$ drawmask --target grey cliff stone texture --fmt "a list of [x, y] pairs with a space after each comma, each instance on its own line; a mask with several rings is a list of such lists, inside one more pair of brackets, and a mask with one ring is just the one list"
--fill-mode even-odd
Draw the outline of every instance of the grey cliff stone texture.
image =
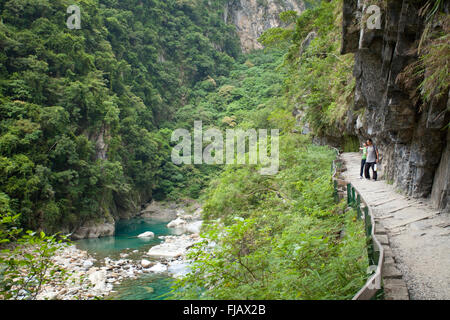
[[[415, 197], [430, 197], [437, 208], [448, 212], [450, 177], [449, 172], [450, 158], [448, 129], [444, 129], [450, 119], [448, 94], [427, 104], [411, 99], [411, 90], [398, 84], [397, 78], [406, 66], [417, 60], [417, 48], [425, 24], [419, 12], [425, 1], [420, 2], [408, 0], [396, 1], [388, 1], [382, 11], [382, 29], [367, 30], [361, 23], [364, 1], [343, 0], [343, 36], [341, 53], [355, 53], [355, 64], [354, 75], [356, 79], [355, 101], [353, 107], [349, 110], [347, 128], [352, 135], [356, 135], [362, 139], [373, 138], [382, 155], [381, 167], [385, 179], [391, 182], [408, 195]], [[362, 117], [355, 117], [354, 112], [364, 110]]]
[[305, 9], [303, 1], [299, 0], [287, 0], [283, 1], [271, 0], [262, 1], [254, 0], [230, 0], [225, 7], [224, 21], [228, 23], [234, 24], [241, 43], [242, 52], [249, 52], [264, 47], [257, 41], [263, 32], [271, 28], [280, 26], [281, 22], [279, 18], [279, 13], [286, 11], [293, 10], [300, 13]]

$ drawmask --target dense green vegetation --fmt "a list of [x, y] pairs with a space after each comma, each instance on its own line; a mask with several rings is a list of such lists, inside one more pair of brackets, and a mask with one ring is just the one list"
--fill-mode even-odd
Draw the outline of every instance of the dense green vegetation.
[[280, 172], [274, 177], [261, 176], [257, 168], [245, 166], [240, 167], [234, 166], [227, 168], [218, 179], [212, 182], [205, 205], [205, 240], [194, 248], [189, 255], [193, 262], [193, 271], [186, 277], [179, 281], [176, 287], [178, 298], [225, 299], [350, 299], [365, 282], [368, 263], [366, 254], [363, 222], [355, 220], [355, 211], [344, 212], [345, 203], [334, 204], [330, 165], [335, 156], [334, 152], [326, 148], [311, 145], [307, 138], [302, 139], [297, 135], [286, 132], [281, 138], [281, 161]]
[[[342, 125], [346, 119], [346, 112], [352, 100], [355, 83], [352, 74], [354, 63], [354, 58], [352, 54], [340, 55], [342, 12], [341, 1], [322, 1], [320, 4], [304, 12], [295, 21], [295, 26], [287, 28], [274, 28], [265, 33], [261, 38], [262, 43], [268, 46], [275, 46], [285, 48], [288, 52], [284, 65], [287, 69], [288, 76], [285, 81], [285, 90], [292, 109], [297, 108], [305, 113], [304, 121], [307, 122], [315, 135], [324, 136], [328, 135], [338, 137], [343, 135]], [[348, 146], [344, 149], [355, 150]]]
[[[0, 240], [17, 239], [20, 227], [52, 231], [73, 230], [85, 221], [113, 216], [149, 199], [200, 197], [204, 201], [205, 241], [189, 253], [194, 262], [193, 272], [178, 283], [178, 297], [229, 299], [347, 299], [352, 297], [365, 282], [367, 263], [364, 229], [353, 211], [345, 211], [345, 203], [334, 203], [330, 168], [335, 155], [329, 148], [312, 145], [310, 137], [299, 135], [292, 112], [294, 108], [303, 109], [315, 133], [324, 134], [338, 127], [354, 85], [351, 79], [352, 57], [339, 57], [339, 22], [335, 21], [340, 1], [322, 2], [310, 1], [306, 12], [299, 17], [291, 11], [281, 15], [288, 28], [270, 30], [260, 39], [269, 49], [242, 56], [234, 28], [223, 23], [221, 1], [192, 0], [142, 1], [89, 0], [75, 1], [82, 7], [82, 30], [70, 30], [65, 27], [67, 0], [48, 1], [10, 0], [1, 2], [0, 44], [0, 170]], [[280, 128], [280, 172], [273, 176], [261, 176], [258, 166], [174, 166], [170, 159], [170, 138], [173, 128], [192, 128], [193, 120], [202, 120], [204, 128]], [[56, 242], [43, 236], [22, 239], [38, 246], [44, 241]], [[302, 48], [302, 42], [313, 29], [318, 34], [308, 47]], [[11, 275], [21, 261], [12, 259]], [[27, 264], [34, 263], [34, 256], [29, 256]], [[52, 254], [53, 246], [44, 252]]]
[[9, 208], [8, 199], [4, 196], [0, 195], [0, 203], [4, 209], [0, 217], [0, 264], [0, 300], [10, 299], [14, 300], [21, 299], [34, 300], [44, 286], [52, 281], [56, 281], [65, 283], [71, 273], [57, 266], [52, 259], [57, 251], [68, 246], [70, 242], [65, 236], [47, 235], [42, 231], [38, 233], [31, 231], [24, 232], [20, 227], [19, 218], [20, 214], [12, 214]]
[[[178, 298], [223, 299], [350, 299], [365, 282], [368, 263], [362, 222], [356, 220], [354, 211], [344, 211], [345, 203], [334, 203], [330, 168], [336, 154], [328, 148], [312, 145], [309, 137], [297, 134], [296, 125], [291, 113], [295, 107], [303, 110], [316, 133], [336, 125], [337, 104], [351, 94], [353, 84], [351, 80], [351, 59], [338, 57], [339, 39], [334, 16], [339, 5], [339, 1], [331, 1], [307, 11], [297, 20], [295, 28], [269, 30], [262, 37], [262, 42], [287, 54], [260, 67], [261, 57], [272, 56], [274, 51], [267, 50], [249, 57], [241, 69], [250, 66], [249, 70], [243, 73], [237, 66], [236, 70], [242, 83], [239, 87], [250, 93], [252, 88], [244, 87], [250, 75], [253, 84], [264, 83], [271, 73], [283, 79], [264, 89], [271, 93], [267, 100], [260, 92], [256, 97], [263, 98], [256, 114], [247, 111], [244, 104], [236, 103], [244, 112], [229, 113], [229, 117], [235, 116], [233, 126], [244, 129], [254, 127], [281, 128], [280, 147], [280, 172], [274, 176], [260, 176], [258, 166], [228, 166], [210, 185], [204, 197], [204, 241], [191, 250], [189, 257], [193, 260], [193, 270], [189, 275], [179, 281], [174, 289]], [[314, 29], [318, 35], [303, 52], [298, 56], [302, 41]], [[295, 15], [291, 13], [285, 13], [286, 22]], [[255, 68], [267, 70], [253, 74]], [[350, 139], [346, 144], [351, 148], [353, 143]], [[233, 101], [227, 108], [234, 105]]]
[[[210, 185], [204, 197], [205, 240], [191, 251], [190, 258], [194, 260], [192, 272], [176, 285], [178, 298], [227, 299], [350, 299], [365, 282], [367, 263], [364, 232], [362, 222], [355, 222], [355, 213], [351, 211], [344, 213], [345, 202], [338, 204], [334, 202], [330, 168], [335, 155], [330, 149], [312, 145], [308, 137], [292, 133], [295, 124], [290, 113], [289, 99], [279, 87], [279, 83], [273, 83], [271, 98], [265, 100], [258, 117], [250, 112], [243, 113], [243, 118], [236, 117], [236, 127], [248, 128], [263, 125], [268, 128], [282, 128], [280, 151], [280, 172], [274, 176], [260, 176], [259, 166], [228, 166]], [[253, 66], [239, 78], [246, 79], [254, 68], [264, 68], [255, 63], [261, 57], [267, 57], [268, 53], [261, 53], [248, 58], [245, 64]], [[257, 82], [268, 78], [267, 72], [281, 75], [273, 68], [250, 79]], [[280, 64], [284, 59], [277, 59]]]
[[[417, 52], [419, 57], [417, 61], [407, 66], [397, 79], [397, 83], [412, 91], [411, 98], [415, 104], [420, 98], [423, 102], [422, 107], [423, 111], [433, 99], [439, 100], [448, 92], [450, 80], [449, 70], [450, 58], [450, 20], [449, 15], [445, 13], [443, 0], [427, 1], [420, 11], [420, 15], [425, 18], [425, 27], [421, 37]], [[449, 123], [446, 128], [450, 128]]]
[[[138, 211], [140, 205], [151, 199], [200, 198], [204, 205], [203, 241], [191, 249], [192, 272], [178, 281], [174, 289], [176, 298], [225, 299], [351, 299], [365, 282], [368, 263], [363, 221], [357, 221], [353, 210], [347, 210], [345, 202], [335, 203], [330, 168], [336, 154], [330, 148], [313, 145], [310, 136], [300, 134], [301, 128], [291, 113], [302, 112], [314, 136], [340, 137], [343, 151], [358, 151], [359, 139], [344, 134], [347, 114], [354, 95], [353, 55], [340, 56], [342, 13], [342, 0], [305, 0], [307, 10], [299, 16], [291, 10], [280, 15], [285, 27], [269, 29], [260, 39], [267, 49], [243, 55], [233, 26], [223, 22], [224, 0], [0, 0], [0, 209], [0, 299], [35, 298], [41, 287], [57, 276], [63, 282], [67, 274], [52, 264], [51, 259], [58, 248], [67, 244], [65, 237], [49, 236], [40, 231], [69, 233], [88, 221], [117, 219], [121, 212]], [[201, 120], [204, 128], [281, 129], [279, 174], [267, 177], [260, 174], [260, 165], [203, 166], [199, 165], [174, 165], [171, 160], [171, 132], [179, 128], [192, 129], [194, 120]], [[448, 91], [449, 22], [443, 13], [444, 0], [430, 1], [420, 10], [426, 24], [418, 50], [418, 61], [408, 66], [397, 79], [398, 83], [411, 89], [413, 102], [437, 99]], [[70, 30], [66, 27], [67, 7], [73, 4], [81, 6], [81, 30]]]
[[[287, 81], [287, 88], [290, 102], [306, 112], [306, 119], [316, 135], [329, 135], [339, 136], [342, 131], [339, 124], [344, 123], [347, 109], [352, 100], [355, 83], [352, 75], [354, 57], [350, 54], [344, 56], [340, 55], [342, 12], [340, 1], [331, 1], [329, 2], [322, 2], [320, 6], [305, 12], [298, 20], [289, 50], [287, 61], [289, 69], [289, 77]], [[315, 32], [316, 36], [306, 48], [303, 41], [311, 32]]]
[[[234, 28], [222, 22], [220, 1], [135, 1], [89, 0], [76, 1], [60, 0], [2, 0], [0, 4], [1, 17], [0, 28], [0, 182], [0, 196], [7, 197], [12, 212], [21, 213], [21, 225], [34, 229], [56, 231], [62, 228], [71, 231], [85, 221], [116, 215], [119, 210], [125, 211], [153, 197], [161, 198], [196, 175], [196, 168], [176, 168], [170, 161], [170, 132], [177, 125], [174, 120], [177, 110], [196, 98], [194, 86], [203, 80], [227, 75], [239, 50], [239, 42], [234, 33]], [[75, 3], [81, 7], [82, 30], [69, 30], [66, 26], [66, 7]], [[201, 185], [185, 192], [190, 196], [197, 196]]]
[[[232, 66], [228, 76], [221, 76], [214, 79], [210, 77], [196, 84], [193, 89], [190, 102], [178, 110], [175, 116], [175, 120], [178, 128], [192, 129], [193, 120], [202, 121], [204, 130], [211, 127], [218, 128], [224, 131], [238, 126], [242, 128], [272, 128], [267, 119], [273, 107], [272, 102], [269, 106], [268, 101], [274, 101], [273, 97], [279, 95], [282, 89], [282, 83], [286, 74], [280, 70], [275, 71], [284, 57], [284, 50], [273, 49], [254, 53], [239, 57]], [[178, 182], [177, 186], [172, 189], [168, 197], [174, 199], [178, 199], [185, 196], [205, 196], [204, 190], [208, 185], [209, 179], [220, 172], [223, 166], [199, 166], [189, 165], [179, 167], [184, 176], [189, 178]], [[288, 116], [286, 125], [294, 119]]]

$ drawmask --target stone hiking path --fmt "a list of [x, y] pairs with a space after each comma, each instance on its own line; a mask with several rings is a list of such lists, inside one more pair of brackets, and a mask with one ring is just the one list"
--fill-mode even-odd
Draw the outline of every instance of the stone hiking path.
[[345, 179], [356, 187], [373, 211], [374, 218], [386, 231], [396, 267], [400, 270], [406, 283], [411, 300], [450, 299], [450, 214], [441, 212], [433, 208], [427, 199], [413, 199], [400, 194], [395, 188], [384, 181], [375, 182], [360, 178], [361, 155], [357, 153], [343, 153], [341, 157], [347, 169], [342, 175]]

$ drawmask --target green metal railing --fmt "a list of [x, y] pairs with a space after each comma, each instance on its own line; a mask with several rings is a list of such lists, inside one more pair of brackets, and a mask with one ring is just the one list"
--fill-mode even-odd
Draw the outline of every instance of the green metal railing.
[[[367, 239], [367, 253], [370, 266], [375, 266], [375, 273], [371, 275], [366, 283], [353, 298], [353, 300], [367, 300], [372, 299], [381, 288], [382, 267], [384, 262], [384, 250], [381, 244], [376, 237], [374, 231], [374, 219], [370, 207], [364, 204], [364, 200], [355, 187], [348, 183], [346, 187], [347, 199], [348, 206], [356, 209], [357, 219], [364, 220], [365, 232]], [[334, 196], [337, 204], [339, 201], [339, 196], [337, 176], [338, 172], [337, 167], [336, 160], [334, 160], [332, 168], [332, 176], [334, 188]], [[336, 149], [337, 159], [339, 156], [339, 151]]]
[[367, 239], [367, 245], [368, 257], [370, 265], [376, 265], [379, 259], [379, 251], [374, 250], [372, 237], [373, 231], [373, 226], [371, 217], [369, 213], [369, 209], [366, 205], [362, 207], [361, 197], [356, 190], [351, 184], [347, 184], [347, 200], [348, 206], [354, 208], [357, 213], [357, 220], [364, 220], [365, 228], [365, 232]]

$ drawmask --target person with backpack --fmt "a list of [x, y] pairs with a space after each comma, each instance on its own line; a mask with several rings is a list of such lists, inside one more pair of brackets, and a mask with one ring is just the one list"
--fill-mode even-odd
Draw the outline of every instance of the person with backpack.
[[360, 172], [360, 179], [363, 179], [363, 174], [365, 167], [367, 156], [367, 143], [364, 143], [362, 148], [359, 149], [362, 150], [362, 156]]
[[365, 166], [365, 178], [369, 180], [371, 179], [370, 174], [370, 168], [372, 168], [374, 181], [377, 181], [377, 170], [376, 166], [379, 161], [379, 153], [377, 148], [373, 143], [373, 142], [370, 138], [367, 142], [367, 156]]

